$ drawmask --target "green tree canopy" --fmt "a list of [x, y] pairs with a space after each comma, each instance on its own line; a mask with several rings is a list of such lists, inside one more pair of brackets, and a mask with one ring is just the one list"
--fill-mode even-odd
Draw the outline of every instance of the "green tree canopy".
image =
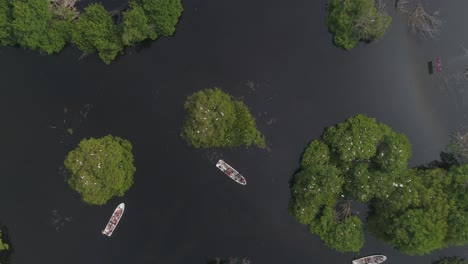
[[451, 180], [450, 186], [444, 191], [451, 196], [454, 202], [454, 205], [451, 210], [448, 220], [448, 226], [447, 243], [455, 245], [464, 245], [468, 244], [468, 165], [464, 165], [460, 166], [452, 166], [448, 172]]
[[175, 31], [175, 27], [183, 11], [183, 7], [180, 0], [141, 0], [143, 9], [148, 17], [150, 25], [158, 35], [165, 36], [167, 37], [173, 35]]
[[340, 171], [332, 165], [311, 165], [296, 173], [293, 178], [291, 190], [290, 212], [301, 224], [308, 224], [316, 220], [317, 216], [321, 211], [323, 206], [334, 206], [338, 197], [341, 192], [341, 187], [345, 180], [340, 176]]
[[464, 258], [455, 256], [447, 257], [449, 256], [445, 256], [440, 258], [439, 259], [432, 262], [432, 264], [468, 264], [468, 261]]
[[155, 40], [159, 37], [154, 30], [150, 26], [148, 18], [145, 13], [142, 7], [136, 2], [130, 2], [130, 8], [123, 13], [123, 29], [122, 36], [123, 44], [127, 46], [132, 45], [136, 43], [148, 39]]
[[123, 47], [122, 43], [119, 37], [120, 33], [117, 26], [113, 23], [112, 18], [108, 12], [104, 8], [101, 4], [92, 4], [85, 8], [85, 12], [78, 19], [74, 25], [74, 29], [72, 33], [72, 42], [77, 45], [77, 47], [85, 53], [88, 54], [98, 53], [99, 56], [107, 65], [122, 51]]
[[11, 34], [12, 29], [11, 28], [11, 19], [12, 21], [11, 15], [12, 17], [11, 10], [11, 1], [9, 0], [3, 0], [5, 1], [0, 1], [0, 45], [11, 45], [15, 43]]
[[9, 248], [9, 246], [6, 242], [5, 244], [2, 240], [2, 236], [1, 231], [0, 229], [0, 251], [8, 250]]
[[389, 127], [363, 115], [357, 115], [349, 118], [344, 122], [328, 128], [319, 140], [313, 140], [303, 153], [301, 160], [301, 168], [293, 177], [291, 187], [291, 198], [289, 208], [290, 212], [300, 223], [309, 225], [311, 232], [320, 236], [326, 245], [342, 252], [357, 252], [363, 246], [364, 238], [361, 220], [352, 214], [350, 208], [352, 200], [367, 202], [373, 199], [388, 197], [397, 187], [402, 186], [408, 159], [412, 153], [409, 141], [404, 135], [393, 131]]
[[323, 141], [319, 140], [313, 140], [306, 149], [303, 154], [301, 160], [301, 167], [303, 168], [307, 168], [308, 166], [315, 165], [321, 165], [328, 164], [328, 163], [330, 159], [330, 153], [328, 145], [326, 145]]
[[328, 8], [329, 14], [327, 20], [327, 22], [329, 29], [334, 36], [334, 41], [336, 45], [345, 49], [349, 50], [356, 46], [359, 41], [370, 42], [381, 38], [384, 34], [391, 22], [391, 17], [382, 10], [384, 8], [377, 6], [375, 0], [328, 0]]
[[347, 119], [346, 121], [335, 126], [328, 128], [323, 135], [323, 140], [330, 150], [331, 163], [340, 168], [347, 182], [344, 189], [345, 195], [365, 203], [375, 197], [385, 196], [391, 192], [395, 187], [395, 183], [407, 166], [407, 162], [411, 154], [411, 146], [408, 139], [402, 134], [397, 133], [393, 131], [386, 125], [377, 123], [375, 119], [367, 117], [363, 115], [357, 115]]
[[453, 201], [450, 196], [446, 191], [450, 183], [450, 179], [447, 175], [447, 171], [437, 168], [429, 170], [409, 170], [405, 176], [406, 181], [402, 184], [399, 183], [395, 191], [390, 194], [386, 199], [381, 199], [375, 200], [372, 204], [373, 209], [368, 217], [368, 230], [375, 235], [401, 251], [413, 255], [421, 255], [429, 253], [433, 250], [447, 246], [447, 233], [449, 229], [447, 221], [451, 209], [453, 205]]
[[217, 88], [199, 91], [188, 97], [184, 105], [185, 109], [187, 110], [187, 114], [181, 135], [188, 143], [196, 148], [223, 147], [231, 147], [244, 145], [249, 146], [253, 144], [261, 147], [265, 147], [265, 141], [262, 135], [256, 128], [255, 121], [248, 109], [242, 102], [233, 100], [231, 96], [223, 92]]
[[49, 1], [39, 0], [14, 0], [12, 7], [12, 25], [11, 32], [14, 36], [14, 38], [18, 44], [24, 47], [32, 49], [39, 49], [49, 54], [59, 52], [66, 45], [68, 36], [67, 32], [70, 21], [58, 21], [54, 19], [49, 7]]
[[133, 183], [133, 175], [135, 171], [133, 164], [133, 158], [131, 142], [109, 135], [102, 138], [96, 139], [92, 138], [88, 139], [83, 139], [75, 150], [71, 151], [67, 156], [64, 163], [67, 170], [70, 174], [68, 181], [70, 187], [79, 193], [84, 201], [90, 204], [100, 205], [105, 204], [108, 200], [114, 196], [123, 196]]
[[322, 211], [314, 221], [310, 223], [310, 231], [315, 234], [318, 234], [327, 246], [341, 252], [358, 252], [362, 247], [364, 243], [364, 233], [361, 220], [353, 215], [348, 215], [343, 218], [343, 217], [338, 216], [336, 210], [332, 207], [328, 206], [324, 206]]
[[123, 19], [116, 24], [108, 11], [100, 4], [96, 3], [89, 5], [81, 15], [75, 6], [76, 0], [2, 0], [0, 4], [0, 46], [19, 45], [30, 49], [39, 50], [48, 54], [60, 52], [67, 44], [72, 43], [86, 54], [92, 54], [97, 53], [102, 60], [107, 64], [111, 63], [119, 53], [123, 51], [124, 46], [129, 46], [148, 39], [155, 40], [160, 36], [171, 36], [175, 31], [175, 27], [183, 10], [181, 0], [130, 0], [130, 7], [123, 12]]

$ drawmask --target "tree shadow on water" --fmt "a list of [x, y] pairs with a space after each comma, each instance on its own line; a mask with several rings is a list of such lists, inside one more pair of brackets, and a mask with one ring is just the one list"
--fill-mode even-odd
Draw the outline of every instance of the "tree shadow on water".
[[4, 224], [0, 223], [1, 238], [3, 242], [4, 243], [8, 244], [9, 247], [8, 250], [4, 250], [0, 251], [0, 264], [10, 264], [11, 262], [10, 263], [11, 256], [14, 251], [14, 248], [12, 244], [8, 229]]
[[417, 167], [417, 169], [423, 169], [421, 170], [427, 169], [442, 168], [440, 169], [448, 170], [453, 166], [460, 166], [460, 164], [454, 154], [448, 152], [442, 151], [440, 153], [440, 160], [434, 160], [422, 165]]
[[215, 258], [213, 259], [208, 259], [206, 263], [207, 264], [252, 264], [252, 262], [247, 258], [231, 258], [227, 259]]

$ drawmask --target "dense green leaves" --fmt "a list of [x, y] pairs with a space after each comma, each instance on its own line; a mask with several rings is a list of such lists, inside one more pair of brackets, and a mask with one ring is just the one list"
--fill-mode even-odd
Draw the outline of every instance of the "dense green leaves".
[[159, 35], [167, 37], [173, 35], [175, 31], [175, 27], [183, 11], [183, 7], [180, 0], [141, 0], [143, 8], [148, 17], [150, 25], [155, 31]]
[[3, 0], [5, 1], [0, 1], [0, 45], [10, 45], [14, 43], [14, 42], [11, 35], [11, 5], [11, 1], [7, 0]]
[[68, 181], [70, 187], [80, 193], [83, 201], [92, 204], [100, 205], [105, 204], [108, 200], [114, 196], [123, 196], [133, 183], [133, 175], [135, 171], [133, 164], [133, 160], [132, 147], [129, 141], [109, 135], [99, 139], [90, 138], [82, 140], [76, 149], [72, 151], [68, 154], [64, 163], [66, 168], [70, 174]]
[[243, 145], [249, 146], [253, 144], [261, 147], [265, 147], [265, 142], [263, 137], [256, 128], [254, 119], [249, 112], [246, 106], [241, 102], [232, 100], [231, 96], [221, 91], [220, 89], [215, 88], [200, 91], [188, 97], [184, 105], [187, 111], [187, 115], [181, 135], [188, 143], [196, 148], [223, 147], [231, 147]]
[[312, 165], [323, 165], [328, 163], [330, 158], [329, 151], [330, 153], [329, 148], [323, 141], [319, 140], [313, 140], [305, 150], [301, 159], [301, 168], [305, 168]]
[[[300, 223], [309, 225], [311, 232], [320, 236], [326, 245], [343, 252], [357, 252], [362, 247], [364, 240], [361, 220], [352, 214], [350, 208], [350, 199], [366, 202], [376, 199], [388, 197], [404, 183], [407, 161], [411, 154], [411, 148], [408, 139], [403, 135], [392, 131], [389, 127], [363, 115], [356, 115], [337, 125], [327, 129], [320, 140], [313, 140], [303, 153], [301, 160], [301, 169], [294, 175], [291, 186], [291, 198], [289, 208], [290, 212]], [[381, 224], [385, 220], [377, 219]]]
[[121, 41], [118, 36], [119, 34], [118, 27], [114, 24], [110, 15], [100, 4], [92, 4], [85, 8], [85, 12], [79, 18], [75, 24], [72, 34], [72, 41], [83, 51], [87, 54], [98, 53], [101, 59], [107, 64], [111, 62], [123, 48]]
[[376, 153], [377, 147], [377, 143], [381, 141], [383, 134], [382, 128], [376, 123], [375, 119], [369, 118], [362, 115], [357, 115], [350, 118], [345, 122], [341, 123], [336, 126], [328, 128], [323, 137], [324, 142], [327, 144], [334, 155], [335, 161], [338, 165], [345, 169], [352, 165], [356, 161], [369, 161]]
[[324, 205], [330, 206], [334, 205], [341, 191], [341, 187], [345, 181], [340, 175], [340, 171], [332, 165], [311, 165], [295, 174], [292, 184], [291, 191], [290, 212], [300, 223], [307, 224], [315, 220], [316, 217]]
[[325, 206], [320, 214], [315, 218], [313, 222], [310, 222], [310, 231], [315, 234], [319, 235], [326, 245], [340, 252], [358, 252], [364, 243], [364, 234], [361, 220], [355, 216], [351, 215], [344, 218], [343, 221], [337, 221], [337, 213], [333, 207]]
[[147, 39], [156, 40], [159, 35], [166, 36], [172, 35], [183, 9], [180, 0], [151, 0], [131, 1], [128, 9], [123, 12], [122, 23], [116, 24], [108, 11], [100, 4], [92, 4], [86, 8], [83, 14], [79, 14], [74, 1], [50, 0], [6, 0], [0, 2], [0, 45], [20, 45], [27, 48], [39, 50], [48, 54], [60, 52], [70, 41], [86, 54], [97, 53], [102, 60], [107, 64], [113, 61], [118, 54], [122, 52], [124, 46], [129, 46]]
[[453, 257], [444, 256], [446, 257], [441, 257], [441, 258], [437, 260], [432, 262], [432, 264], [468, 264], [468, 261], [465, 259], [461, 257], [451, 256]]
[[135, 2], [131, 2], [130, 5], [132, 7], [123, 13], [123, 27], [122, 38], [123, 44], [128, 46], [141, 41], [148, 39], [154, 40], [159, 37], [149, 24], [148, 18], [145, 13], [142, 7]]
[[390, 194], [386, 199], [379, 199], [373, 202], [373, 210], [368, 219], [368, 226], [370, 231], [375, 235], [393, 246], [403, 252], [414, 255], [415, 254], [420, 255], [429, 253], [433, 250], [447, 246], [448, 235], [455, 226], [450, 226], [447, 220], [453, 216], [453, 211], [455, 204], [451, 196], [447, 191], [451, 183], [451, 179], [445, 170], [436, 168], [429, 170], [409, 170], [405, 176], [405, 182], [399, 183], [395, 191]]
[[9, 249], [9, 245], [5, 243], [2, 241], [2, 237], [1, 230], [0, 231], [0, 251], [7, 250]]
[[67, 34], [68, 28], [67, 21], [57, 21], [53, 18], [49, 8], [49, 2], [42, 0], [30, 0], [26, 1], [22, 0], [14, 0], [12, 7], [12, 33], [16, 42], [21, 46], [32, 49], [39, 49], [49, 54], [59, 52], [67, 44]]
[[384, 34], [391, 21], [391, 17], [382, 11], [380, 7], [377, 9], [375, 0], [328, 0], [328, 7], [329, 15], [327, 19], [327, 23], [330, 31], [334, 34], [334, 41], [336, 45], [350, 51], [360, 41], [368, 42], [381, 38]]

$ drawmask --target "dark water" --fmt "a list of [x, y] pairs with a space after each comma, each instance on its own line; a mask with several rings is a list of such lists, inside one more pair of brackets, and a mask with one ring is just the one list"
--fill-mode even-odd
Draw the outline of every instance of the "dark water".
[[[468, 47], [468, 36], [464, 27], [468, 1], [453, 0], [432, 3], [431, 7], [440, 9], [445, 22], [443, 34], [436, 41], [421, 41], [407, 32], [405, 19], [396, 15], [388, 4], [394, 20], [382, 41], [345, 52], [333, 46], [325, 24], [325, 6], [323, 1], [261, 1], [195, 0], [184, 2], [185, 11], [174, 38], [159, 40], [141, 51], [132, 50], [107, 67], [94, 56], [80, 60], [77, 49], [68, 48], [59, 56], [42, 56], [34, 52], [17, 48], [0, 48], [0, 111], [3, 123], [0, 134], [0, 219], [8, 225], [15, 248], [12, 260], [15, 264], [46, 263], [91, 264], [112, 263], [204, 263], [210, 257], [247, 256], [257, 263], [348, 263], [356, 255], [338, 253], [326, 247], [287, 213], [289, 194], [288, 181], [298, 165], [299, 155], [310, 140], [319, 136], [324, 128], [357, 113], [365, 113], [408, 135], [413, 145], [412, 167], [434, 159], [447, 143], [449, 132], [462, 124], [467, 124], [464, 83], [454, 83], [454, 76], [468, 67], [468, 57], [464, 56], [461, 46]], [[266, 136], [271, 152], [255, 149], [215, 150], [193, 150], [178, 137], [184, 115], [182, 105], [185, 97], [196, 90], [217, 86], [246, 102], [257, 119], [259, 128]], [[68, 187], [60, 170], [65, 155], [84, 137], [99, 137], [111, 133], [133, 142], [137, 170], [134, 185], [125, 197], [113, 199], [103, 207], [85, 205]], [[399, 253], [369, 236], [360, 254], [383, 253], [389, 257], [388, 263], [427, 263], [443, 254], [466, 256], [466, 247], [450, 248], [422, 257], [412, 257]], [[220, 156], [247, 176], [248, 186], [241, 187], [222, 175], [213, 165]], [[116, 204], [126, 202], [126, 213], [111, 239], [100, 233]], [[426, 62], [440, 56], [446, 69], [442, 75], [428, 76]], [[86, 103], [93, 106], [84, 120], [80, 113]], [[71, 137], [59, 128], [75, 128]]]

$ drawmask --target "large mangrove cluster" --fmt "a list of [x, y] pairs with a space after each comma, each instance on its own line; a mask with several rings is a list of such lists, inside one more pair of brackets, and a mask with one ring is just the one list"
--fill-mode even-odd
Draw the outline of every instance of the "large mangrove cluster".
[[160, 36], [171, 36], [175, 31], [175, 27], [183, 10], [180, 0], [131, 0], [126, 9], [108, 12], [101, 4], [95, 3], [86, 7], [81, 14], [75, 6], [76, 0], [1, 0], [0, 5], [0, 45], [7, 46], [19, 46], [40, 51], [47, 54], [58, 53], [68, 44], [72, 43], [86, 54], [92, 54], [97, 53], [102, 60], [107, 64], [113, 61], [117, 55], [123, 52], [125, 46], [130, 46], [145, 40], [155, 40]]
[[[410, 142], [405, 135], [395, 132], [387, 126], [362, 115], [357, 115], [340, 124], [328, 128], [320, 139], [312, 141], [303, 154], [300, 168], [293, 178], [291, 184], [290, 212], [300, 223], [309, 225], [311, 232], [320, 236], [326, 245], [342, 252], [358, 252], [364, 243], [363, 220], [367, 220], [367, 228], [369, 232], [405, 253], [421, 255], [449, 245], [463, 245], [468, 243], [468, 166], [451, 166], [448, 170], [436, 167], [427, 168], [408, 168], [407, 162], [411, 154]], [[367, 219], [361, 219], [353, 213], [351, 206], [354, 202], [367, 203], [371, 209]]]

